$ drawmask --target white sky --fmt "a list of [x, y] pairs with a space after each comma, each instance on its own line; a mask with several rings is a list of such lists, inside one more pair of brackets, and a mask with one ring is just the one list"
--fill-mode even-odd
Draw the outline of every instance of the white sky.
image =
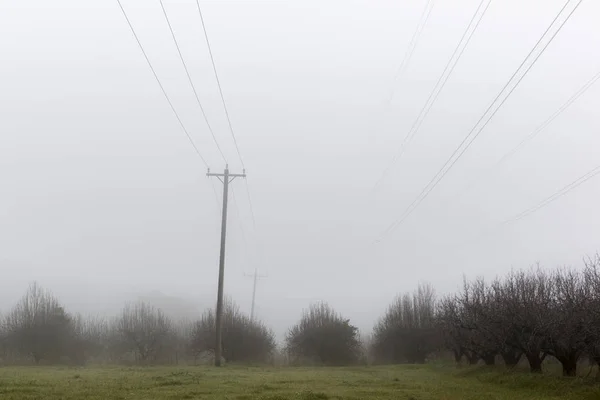
[[[586, 0], [455, 168], [403, 224], [377, 246], [372, 243], [405, 210], [479, 118], [565, 2], [561, 0], [495, 0], [419, 132], [377, 192], [371, 190], [400, 146], [451, 54], [480, 0], [437, 0], [408, 67], [395, 84], [393, 80], [426, 1], [340, 0], [223, 1], [200, 1], [221, 81], [246, 169], [256, 218], [254, 230], [244, 181], [234, 181], [235, 201], [230, 209], [225, 290], [248, 311], [253, 281], [243, 275], [256, 267], [269, 277], [258, 282], [257, 313], [281, 335], [311, 301], [326, 300], [366, 332], [397, 293], [413, 290], [421, 280], [431, 282], [441, 294], [458, 288], [463, 275], [490, 277], [540, 261], [544, 266], [579, 265], [582, 257], [598, 251], [600, 177], [591, 180], [528, 218], [499, 228], [498, 223], [534, 205], [599, 164], [600, 82], [592, 88], [501, 168], [488, 169], [547, 118], [600, 69], [600, 2]], [[195, 302], [201, 310], [215, 300], [220, 216], [211, 181], [164, 99], [122, 15], [116, 0], [0, 0], [0, 269], [0, 309], [8, 309], [33, 279], [54, 291], [73, 311], [110, 311], [141, 294], [156, 291]], [[193, 97], [158, 1], [121, 0], [155, 68], [196, 143], [214, 171], [224, 167]], [[205, 110], [234, 173], [241, 169], [227, 126], [194, 0], [163, 0]]]

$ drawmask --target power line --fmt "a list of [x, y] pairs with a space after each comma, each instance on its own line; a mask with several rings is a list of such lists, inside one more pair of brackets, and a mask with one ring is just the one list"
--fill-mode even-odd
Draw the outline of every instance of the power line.
[[506, 224], [518, 221], [532, 214], [556, 200], [594, 177], [600, 173], [600, 164], [594, 168], [574, 181], [572, 182], [534, 206], [520, 213], [515, 216], [504, 221], [503, 223]]
[[[600, 174], [600, 164], [594, 168], [575, 180], [534, 206], [520, 213], [497, 224], [493, 225], [481, 230], [478, 234], [474, 235], [474, 240], [479, 240], [485, 236], [489, 235], [504, 226], [521, 220], [538, 211], [566, 194], [591, 179]], [[454, 248], [461, 247], [472, 242], [471, 240], [465, 240]]]
[[216, 189], [216, 187], [213, 180], [211, 180], [211, 185], [212, 183], [213, 190], [215, 197], [217, 208], [218, 213], [222, 212], [221, 211], [221, 203], [218, 196]]
[[[246, 238], [245, 230], [243, 224], [239, 206], [237, 200], [236, 196], [235, 191], [232, 186], [232, 196], [234, 204], [238, 218], [239, 225], [247, 257], [251, 256], [248, 250], [248, 242]], [[255, 304], [257, 284], [257, 279], [267, 277], [266, 275], [259, 275], [256, 267], [253, 275], [248, 275], [254, 278], [253, 290], [251, 308], [251, 320], [254, 320], [255, 312]], [[254, 229], [256, 232], [256, 228], [254, 220], [254, 215], [251, 207], [250, 207], [252, 214], [253, 221], [254, 225]], [[249, 197], [250, 205], [252, 204]]]
[[484, 113], [441, 168], [404, 212], [400, 218], [395, 221], [384, 231], [379, 240], [393, 231], [415, 210], [447, 174], [467, 150], [510, 96], [534, 65], [579, 6], [583, 0], [579, 0], [575, 6], [541, 50], [540, 52], [500, 103], [478, 130], [474, 133], [479, 125], [494, 106], [531, 56], [567, 7], [572, 1], [568, 0], [517, 69]]
[[[245, 165], [241, 155], [228, 110], [222, 89], [211, 46], [201, 8], [199, 0], [196, 0], [197, 7], [209, 53], [212, 65], [225, 114], [227, 119], [230, 132], [233, 139], [237, 154], [245, 174]], [[255, 231], [256, 229], [256, 222], [254, 209], [247, 180], [246, 181], [246, 191], [249, 203], [253, 224]]]
[[480, 178], [463, 190], [459, 195], [468, 191], [474, 187], [485, 175], [489, 174], [508, 160], [530, 141], [532, 140], [555, 120], [559, 116], [565, 111], [590, 88], [600, 79], [600, 71], [599, 71], [581, 87], [562, 105], [549, 117], [524, 138], [518, 144], [505, 154], [489, 169], [487, 174], [483, 174]]
[[396, 83], [407, 67], [410, 61], [415, 50], [423, 30], [429, 18], [435, 4], [435, 0], [427, 0], [426, 4], [421, 15], [415, 31], [412, 36], [407, 49], [395, 75], [392, 87], [392, 92], [390, 96], [389, 102], [391, 102], [394, 96], [395, 92]]
[[247, 251], [247, 242], [245, 230], [243, 226], [242, 219], [239, 206], [237, 200], [234, 188], [233, 189], [233, 186], [231, 187], [232, 191], [232, 197], [234, 205], [238, 219], [238, 222], [242, 236], [242, 239]]
[[129, 19], [125, 10], [124, 9], [120, 0], [117, 0], [120, 8], [129, 26], [134, 37], [156, 80], [171, 109], [176, 117], [181, 127], [197, 154], [201, 159], [207, 168], [210, 167], [206, 161], [195, 144], [188, 131], [182, 121], [167, 93], [159, 78], [142, 45], [136, 33], [134, 28]]
[[[381, 184], [390, 171], [395, 162], [400, 159], [409, 144], [417, 133], [446, 84], [449, 78], [463, 54], [470, 41], [493, 0], [489, 0], [483, 11], [480, 15], [473, 29], [467, 38], [467, 34], [471, 28], [481, 8], [486, 0], [481, 0], [471, 19], [446, 65], [418, 115], [402, 142], [399, 150], [390, 163], [383, 172], [382, 175], [375, 185], [374, 190]], [[459, 54], [459, 50], [464, 42], [464, 45]], [[458, 57], [455, 58], [458, 52]]]
[[[214, 197], [216, 202], [216, 211], [217, 211], [215, 215], [218, 223], [222, 222], [221, 221], [222, 215], [222, 202], [219, 198], [216, 187], [214, 181], [215, 180], [210, 180], [212, 188], [213, 188]], [[219, 234], [219, 227], [217, 223], [215, 226], [216, 233]]]
[[246, 191], [249, 204], [250, 208], [251, 215], [253, 223], [253, 226], [256, 232], [256, 222], [253, 204], [252, 199], [251, 197], [248, 183], [246, 178], [245, 182], [246, 184]]
[[[531, 55], [570, 2], [572, 0], [568, 0], [559, 13], [515, 72], [501, 91], [468, 134], [459, 145], [447, 161], [407, 209], [401, 218], [388, 227], [384, 234], [389, 233], [399, 226], [422, 202], [440, 182], [471, 145], [506, 101], [534, 65], [568, 20], [581, 3], [581, 0], [579, 2], [567, 17], [533, 61], [506, 96], [488, 118], [486, 121], [472, 137], [471, 136], [481, 121], [485, 118], [486, 114], [490, 111], [497, 101]], [[460, 148], [468, 141], [464, 148]]]
[[241, 164], [243, 169], [246, 169], [240, 152], [235, 134], [233, 128], [224, 96], [213, 55], [212, 50], [206, 28], [204, 21], [203, 16], [200, 5], [199, 0], [196, 0], [198, 10], [201, 21], [204, 34], [211, 60], [212, 65], [223, 106], [228, 123], [229, 129], [234, 142], [235, 147]]
[[[541, 50], [539, 54], [535, 57], [533, 61], [527, 68], [522, 76], [518, 79], [516, 83], [504, 98], [485, 122], [479, 129], [475, 135], [471, 138], [465, 147], [461, 150], [456, 159], [453, 160], [448, 169], [445, 170], [442, 175], [434, 186], [435, 187], [445, 176], [454, 165], [468, 149], [477, 138], [483, 130], [491, 121], [496, 114], [525, 77], [557, 35], [579, 6], [583, 0], [580, 0], [568, 15]], [[554, 23], [565, 8], [569, 4], [571, 0], [567, 0], [567, 3], [563, 7], [553, 22], [533, 49], [538, 45], [545, 34]], [[430, 191], [434, 188], [432, 187]]]
[[218, 142], [211, 126], [206, 115], [204, 108], [201, 103], [200, 99], [190, 74], [186, 63], [179, 46], [178, 42], [162, 0], [160, 0], [160, 4], [166, 21], [168, 26], [173, 40], [181, 61], [186, 73], [189, 82], [191, 86], [198, 105], [212, 137], [215, 144], [218, 150], [227, 165], [227, 160]]
[[[248, 248], [248, 242], [246, 238], [246, 233], [242, 221], [240, 210], [238, 203], [237, 197], [232, 186], [232, 191], [234, 203], [238, 217], [239, 224], [242, 235], [242, 240], [243, 240], [247, 255], [249, 255]], [[247, 176], [246, 179], [246, 191], [248, 198], [255, 236], [259, 248], [262, 248], [260, 241], [257, 235], [255, 218], [251, 199], [250, 194], [247, 183]], [[255, 276], [254, 290], [252, 306], [252, 311], [251, 315], [254, 315], [254, 303], [256, 287], [256, 278]]]

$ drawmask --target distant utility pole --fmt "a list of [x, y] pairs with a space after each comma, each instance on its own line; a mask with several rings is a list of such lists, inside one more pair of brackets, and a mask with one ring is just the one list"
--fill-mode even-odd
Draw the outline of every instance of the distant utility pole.
[[223, 184], [223, 195], [222, 218], [221, 234], [220, 253], [219, 267], [218, 284], [217, 305], [216, 312], [216, 332], [215, 355], [215, 366], [220, 367], [221, 365], [222, 345], [222, 325], [223, 303], [224, 274], [225, 260], [226, 231], [227, 217], [228, 196], [229, 184], [236, 178], [240, 177], [245, 178], [246, 174], [244, 169], [242, 174], [229, 174], [228, 164], [225, 168], [223, 173], [211, 173], [209, 168], [207, 174], [208, 177], [217, 177]]
[[253, 274], [246, 274], [246, 276], [249, 276], [254, 278], [253, 287], [252, 299], [251, 308], [251, 315], [250, 317], [252, 321], [254, 321], [255, 309], [255, 302], [257, 283], [257, 279], [260, 278], [264, 278], [268, 276], [266, 275], [262, 275], [258, 274], [258, 272], [256, 268]]

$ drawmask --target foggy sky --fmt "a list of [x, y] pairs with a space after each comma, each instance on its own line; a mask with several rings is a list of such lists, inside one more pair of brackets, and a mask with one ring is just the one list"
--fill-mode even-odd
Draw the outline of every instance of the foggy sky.
[[[453, 50], [480, 0], [438, 0], [406, 72], [394, 83], [394, 77], [426, 1], [250, 0], [246, 1], [200, 1], [229, 111], [248, 175], [247, 183], [236, 179], [229, 217], [225, 290], [248, 312], [253, 280], [243, 275], [257, 268], [269, 277], [259, 281], [256, 313], [281, 335], [312, 301], [326, 300], [366, 332], [397, 293], [414, 290], [420, 281], [432, 282], [440, 295], [457, 289], [464, 275], [489, 277], [539, 262], [546, 266], [581, 265], [581, 257], [598, 251], [600, 176], [520, 222], [499, 227], [500, 222], [534, 205], [599, 164], [600, 82], [501, 168], [489, 173], [488, 168], [546, 119], [600, 69], [600, 2], [586, 0], [467, 153], [416, 211], [379, 245], [372, 242], [403, 212], [465, 136], [564, 4], [562, 0], [495, 0], [417, 136], [376, 193], [371, 189], [401, 144]], [[155, 291], [196, 304], [199, 311], [214, 304], [216, 293], [220, 210], [212, 186], [221, 191], [220, 181], [211, 182], [159, 89], [115, 0], [0, 0], [0, 269], [0, 310], [8, 310], [33, 279], [52, 290], [75, 312], [115, 312], [125, 302]], [[124, 6], [155, 68], [197, 145], [214, 171], [225, 167], [199, 111], [157, 1], [123, 0]], [[234, 172], [241, 170], [224, 115], [194, 0], [163, 0], [209, 120]], [[257, 221], [254, 229], [245, 184], [249, 189]], [[480, 183], [464, 191], [475, 178]]]

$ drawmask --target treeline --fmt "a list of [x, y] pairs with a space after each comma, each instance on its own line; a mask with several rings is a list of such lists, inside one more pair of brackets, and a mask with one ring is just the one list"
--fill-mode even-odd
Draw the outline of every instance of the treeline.
[[[0, 321], [0, 364], [61, 364], [82, 365], [88, 363], [134, 364], [142, 365], [208, 362], [213, 359], [215, 340], [215, 320], [213, 310], [208, 310], [196, 321], [173, 320], [159, 309], [145, 302], [129, 304], [114, 318], [86, 318], [68, 312], [54, 295], [34, 283], [15, 306]], [[230, 362], [269, 362], [276, 346], [274, 333], [261, 322], [250, 320], [231, 300], [227, 300], [224, 307], [223, 332], [223, 357]]]
[[325, 364], [379, 363], [384, 364], [407, 363], [421, 363], [449, 352], [453, 354], [456, 362], [492, 365], [500, 362], [509, 368], [528, 363], [530, 371], [536, 373], [542, 372], [544, 361], [550, 357], [560, 363], [565, 376], [576, 376], [579, 362], [587, 361], [600, 367], [600, 256], [586, 260], [583, 270], [563, 268], [544, 270], [539, 267], [524, 271], [514, 271], [488, 282], [481, 278], [464, 281], [462, 289], [457, 293], [437, 299], [433, 288], [429, 285], [421, 285], [415, 292], [398, 296], [378, 320], [368, 341], [359, 340], [358, 330], [345, 319], [325, 305], [312, 306], [297, 325], [290, 329], [286, 339], [286, 350], [292, 362], [308, 358]]
[[586, 261], [583, 270], [562, 268], [546, 271], [538, 267], [527, 271], [514, 271], [488, 282], [483, 279], [465, 280], [460, 292], [435, 301], [432, 288], [423, 285], [413, 296], [406, 295], [396, 300], [374, 328], [372, 349], [375, 362], [400, 362], [419, 363], [441, 351], [451, 351], [457, 362], [465, 361], [470, 364], [484, 363], [490, 366], [501, 361], [510, 369], [522, 362], [527, 363], [532, 373], [542, 372], [543, 362], [549, 356], [561, 363], [564, 376], [575, 376], [579, 362], [585, 359], [600, 366], [600, 256]]
[[[173, 320], [160, 309], [145, 302], [139, 302], [126, 305], [117, 316], [110, 318], [92, 318], [70, 313], [51, 292], [34, 283], [28, 289], [25, 294], [0, 321], [0, 365], [54, 364], [81, 365], [89, 364], [164, 365], [213, 363], [216, 331], [215, 313], [213, 309], [206, 310], [197, 321]], [[356, 328], [327, 305], [322, 303], [312, 305], [287, 335], [285, 349], [278, 349], [273, 331], [260, 321], [250, 319], [233, 301], [227, 298], [224, 305], [222, 351], [223, 362], [236, 363], [280, 363], [340, 365], [353, 364], [364, 358], [364, 351]]]
[[[567, 269], [514, 271], [488, 282], [481, 278], [465, 280], [460, 292], [438, 299], [432, 286], [422, 284], [415, 292], [398, 296], [378, 320], [369, 339], [363, 341], [357, 328], [347, 319], [325, 303], [312, 304], [288, 331], [282, 347], [278, 350], [273, 332], [261, 322], [249, 318], [229, 299], [225, 305], [223, 337], [223, 357], [225, 362], [260, 363], [283, 362], [294, 365], [345, 365], [375, 363], [422, 363], [443, 353], [452, 353], [457, 362], [493, 364], [502, 363], [510, 368], [526, 362], [532, 372], [542, 372], [545, 358], [552, 357], [562, 365], [564, 375], [576, 376], [578, 363], [585, 359], [600, 366], [600, 256], [588, 260], [582, 270]], [[159, 309], [143, 302], [127, 305], [115, 318], [86, 318], [68, 313], [51, 293], [34, 284], [8, 314], [0, 319], [0, 364], [34, 363], [43, 364], [72, 363], [169, 364], [211, 362], [214, 353], [215, 329], [215, 312], [210, 308], [196, 321], [173, 321]]]

